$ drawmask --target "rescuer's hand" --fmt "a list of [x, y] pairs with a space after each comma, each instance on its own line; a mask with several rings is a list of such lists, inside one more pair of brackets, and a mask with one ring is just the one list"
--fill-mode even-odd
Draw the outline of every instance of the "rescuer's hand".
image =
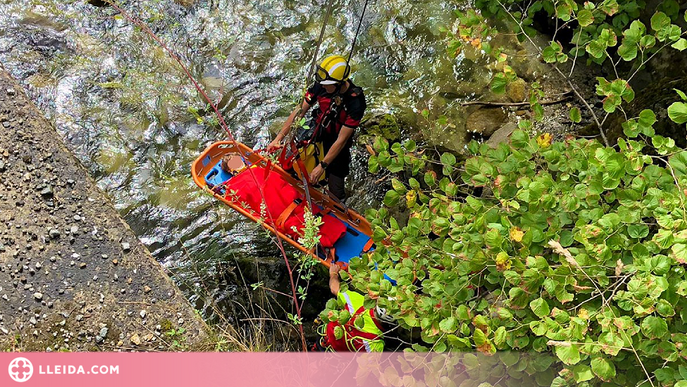
[[324, 168], [322, 168], [322, 166], [318, 164], [312, 171], [310, 174], [310, 178], [309, 181], [314, 184], [314, 183], [318, 182], [320, 178], [324, 172]]
[[340, 266], [337, 264], [333, 262], [330, 264], [329, 271], [330, 277], [335, 276], [337, 276], [338, 278], [338, 274], [340, 270]]
[[269, 153], [274, 152], [274, 151], [283, 147], [283, 143], [282, 145], [280, 141], [281, 140], [275, 139], [267, 146], [266, 151]]

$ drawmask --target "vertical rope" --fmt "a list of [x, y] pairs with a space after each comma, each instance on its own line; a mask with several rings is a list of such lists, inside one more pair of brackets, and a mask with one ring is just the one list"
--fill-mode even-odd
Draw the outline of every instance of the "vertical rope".
[[350, 66], [350, 60], [351, 60], [360, 30], [369, 0], [365, 0], [365, 2], [363, 10], [357, 27], [351, 47], [350, 51], [349, 52], [347, 61], [349, 66]]
[[324, 18], [320, 33], [312, 60], [306, 80], [306, 85], [308, 85], [314, 73], [314, 69], [316, 65], [320, 47], [323, 40], [325, 30], [332, 12], [334, 0], [329, 0], [327, 11]]

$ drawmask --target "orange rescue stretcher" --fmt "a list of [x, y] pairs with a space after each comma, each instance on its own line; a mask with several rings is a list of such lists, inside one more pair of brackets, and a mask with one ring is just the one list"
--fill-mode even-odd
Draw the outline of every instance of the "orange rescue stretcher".
[[351, 259], [374, 249], [371, 227], [368, 221], [362, 216], [328, 195], [311, 186], [308, 189], [313, 214], [321, 217], [323, 223], [319, 229], [320, 243], [315, 249], [309, 250], [298, 242], [304, 223], [303, 217], [308, 205], [303, 184], [282, 168], [245, 145], [237, 142], [222, 141], [210, 145], [192, 164], [192, 175], [196, 184], [222, 202], [251, 220], [258, 223], [299, 250], [316, 258], [327, 267], [333, 262], [345, 267]]

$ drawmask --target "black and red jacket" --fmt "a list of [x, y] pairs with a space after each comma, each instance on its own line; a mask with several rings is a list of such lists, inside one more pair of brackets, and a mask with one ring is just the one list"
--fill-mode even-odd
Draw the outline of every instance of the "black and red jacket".
[[[314, 124], [319, 125], [317, 138], [322, 141], [325, 154], [337, 139], [342, 126], [346, 126], [355, 129], [359, 126], [366, 108], [366, 102], [362, 89], [354, 84], [349, 80], [349, 86], [345, 93], [340, 94], [341, 101], [339, 105], [335, 104], [336, 94], [330, 94], [318, 83], [314, 83], [307, 91], [305, 97], [306, 102], [312, 106], [316, 103], [318, 107]], [[350, 149], [354, 139], [351, 137], [334, 161], [330, 163], [329, 173], [339, 176], [345, 176], [349, 173], [350, 155]], [[321, 125], [324, 121], [330, 123], [327, 125]], [[329, 120], [325, 119], [328, 114], [331, 115]], [[335, 114], [331, 113], [333, 108]]]

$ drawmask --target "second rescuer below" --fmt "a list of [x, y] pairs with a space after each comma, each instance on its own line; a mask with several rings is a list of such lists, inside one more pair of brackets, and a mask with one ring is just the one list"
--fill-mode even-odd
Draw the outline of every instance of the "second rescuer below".
[[315, 77], [317, 81], [308, 88], [302, 106], [291, 114], [276, 137], [267, 147], [268, 153], [282, 146], [281, 142], [289, 132], [296, 116], [299, 121], [313, 105], [318, 104], [314, 125], [318, 125], [316, 141], [322, 141], [324, 154], [319, 164], [310, 173], [310, 181], [317, 182], [325, 171], [330, 192], [340, 200], [344, 200], [346, 196], [345, 192], [344, 179], [349, 173], [349, 167], [351, 159], [350, 151], [353, 141], [353, 133], [360, 123], [366, 108], [366, 102], [361, 88], [357, 86], [349, 79], [350, 67], [343, 56], [333, 55], [324, 59], [317, 69]]

